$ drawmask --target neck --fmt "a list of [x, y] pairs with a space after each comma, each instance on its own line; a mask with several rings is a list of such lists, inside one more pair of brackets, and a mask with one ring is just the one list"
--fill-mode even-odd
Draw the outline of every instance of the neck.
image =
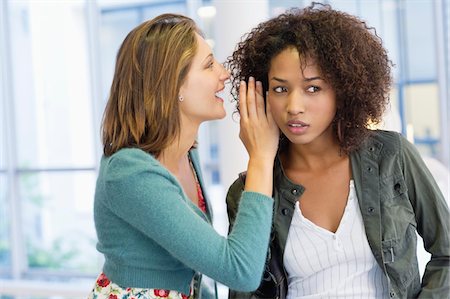
[[291, 165], [289, 167], [303, 169], [309, 171], [324, 169], [329, 167], [337, 162], [348, 158], [348, 156], [342, 153], [336, 140], [332, 139], [328, 139], [327, 141], [313, 144], [303, 145], [299, 145], [289, 144], [289, 145], [285, 154], [285, 160], [289, 164], [283, 163], [285, 165]]
[[175, 138], [174, 142], [164, 149], [161, 153], [158, 159], [172, 174], [176, 175], [179, 173], [182, 166], [186, 161], [187, 156], [188, 152], [192, 147], [196, 140], [198, 132], [198, 125], [195, 129], [194, 127], [188, 128], [181, 126], [182, 128], [178, 137]]

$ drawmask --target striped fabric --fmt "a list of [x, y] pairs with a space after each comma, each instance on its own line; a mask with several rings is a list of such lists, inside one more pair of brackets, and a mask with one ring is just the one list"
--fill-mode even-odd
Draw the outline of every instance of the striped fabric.
[[387, 280], [372, 254], [366, 236], [353, 181], [351, 181], [349, 195], [344, 213], [336, 233], [331, 232], [316, 225], [302, 215], [298, 201], [295, 207], [295, 211], [289, 231], [284, 257], [284, 264], [288, 274], [288, 299], [311, 298], [388, 298]]

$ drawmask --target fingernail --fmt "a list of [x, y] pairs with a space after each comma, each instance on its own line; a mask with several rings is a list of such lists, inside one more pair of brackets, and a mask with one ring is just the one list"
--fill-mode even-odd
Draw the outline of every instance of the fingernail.
[[258, 86], [262, 86], [262, 82], [260, 81], [256, 81], [256, 85]]
[[249, 79], [249, 81], [254, 81], [254, 77], [250, 76]]

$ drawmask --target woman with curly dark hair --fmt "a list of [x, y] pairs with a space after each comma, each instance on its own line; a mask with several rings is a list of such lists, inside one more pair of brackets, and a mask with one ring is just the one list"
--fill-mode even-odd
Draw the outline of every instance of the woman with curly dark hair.
[[[450, 215], [442, 193], [414, 147], [398, 133], [378, 130], [369, 130], [370, 126], [379, 122], [389, 101], [388, 95], [391, 85], [391, 63], [379, 37], [365, 22], [352, 15], [337, 11], [326, 5], [313, 4], [305, 9], [292, 9], [277, 17], [258, 25], [241, 41], [228, 61], [232, 76], [233, 92], [237, 102], [241, 80], [253, 76], [262, 83], [263, 93], [281, 133], [280, 144], [274, 167], [274, 185], [273, 194], [275, 201], [273, 230], [265, 275], [258, 290], [253, 293], [230, 292], [230, 298], [280, 298], [287, 294], [287, 298], [449, 298]], [[227, 200], [230, 222], [233, 226], [239, 199], [245, 180], [244, 174], [229, 189]], [[416, 231], [422, 236], [426, 250], [432, 255], [421, 281], [416, 253]]]

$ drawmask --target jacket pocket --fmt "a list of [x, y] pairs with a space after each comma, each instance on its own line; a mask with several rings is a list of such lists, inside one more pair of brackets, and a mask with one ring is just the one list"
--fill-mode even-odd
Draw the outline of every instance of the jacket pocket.
[[417, 242], [415, 213], [408, 196], [408, 191], [403, 176], [401, 174], [389, 176], [380, 181], [381, 207], [382, 246], [383, 261], [386, 267], [389, 277], [394, 280], [400, 288], [407, 288], [411, 282], [415, 281], [419, 274], [416, 254]]
[[395, 175], [385, 178], [380, 181], [381, 210], [382, 226], [382, 232], [383, 240], [395, 240], [404, 238], [406, 234], [409, 234], [408, 229], [410, 225], [416, 227], [415, 215], [414, 210], [409, 199], [407, 187], [402, 175]]
[[415, 226], [409, 225], [407, 234], [402, 238], [397, 239], [383, 240], [382, 243], [383, 261], [389, 276], [396, 284], [401, 289], [408, 289], [411, 283], [415, 282], [419, 276], [417, 257], [416, 253], [417, 241], [415, 231]]

